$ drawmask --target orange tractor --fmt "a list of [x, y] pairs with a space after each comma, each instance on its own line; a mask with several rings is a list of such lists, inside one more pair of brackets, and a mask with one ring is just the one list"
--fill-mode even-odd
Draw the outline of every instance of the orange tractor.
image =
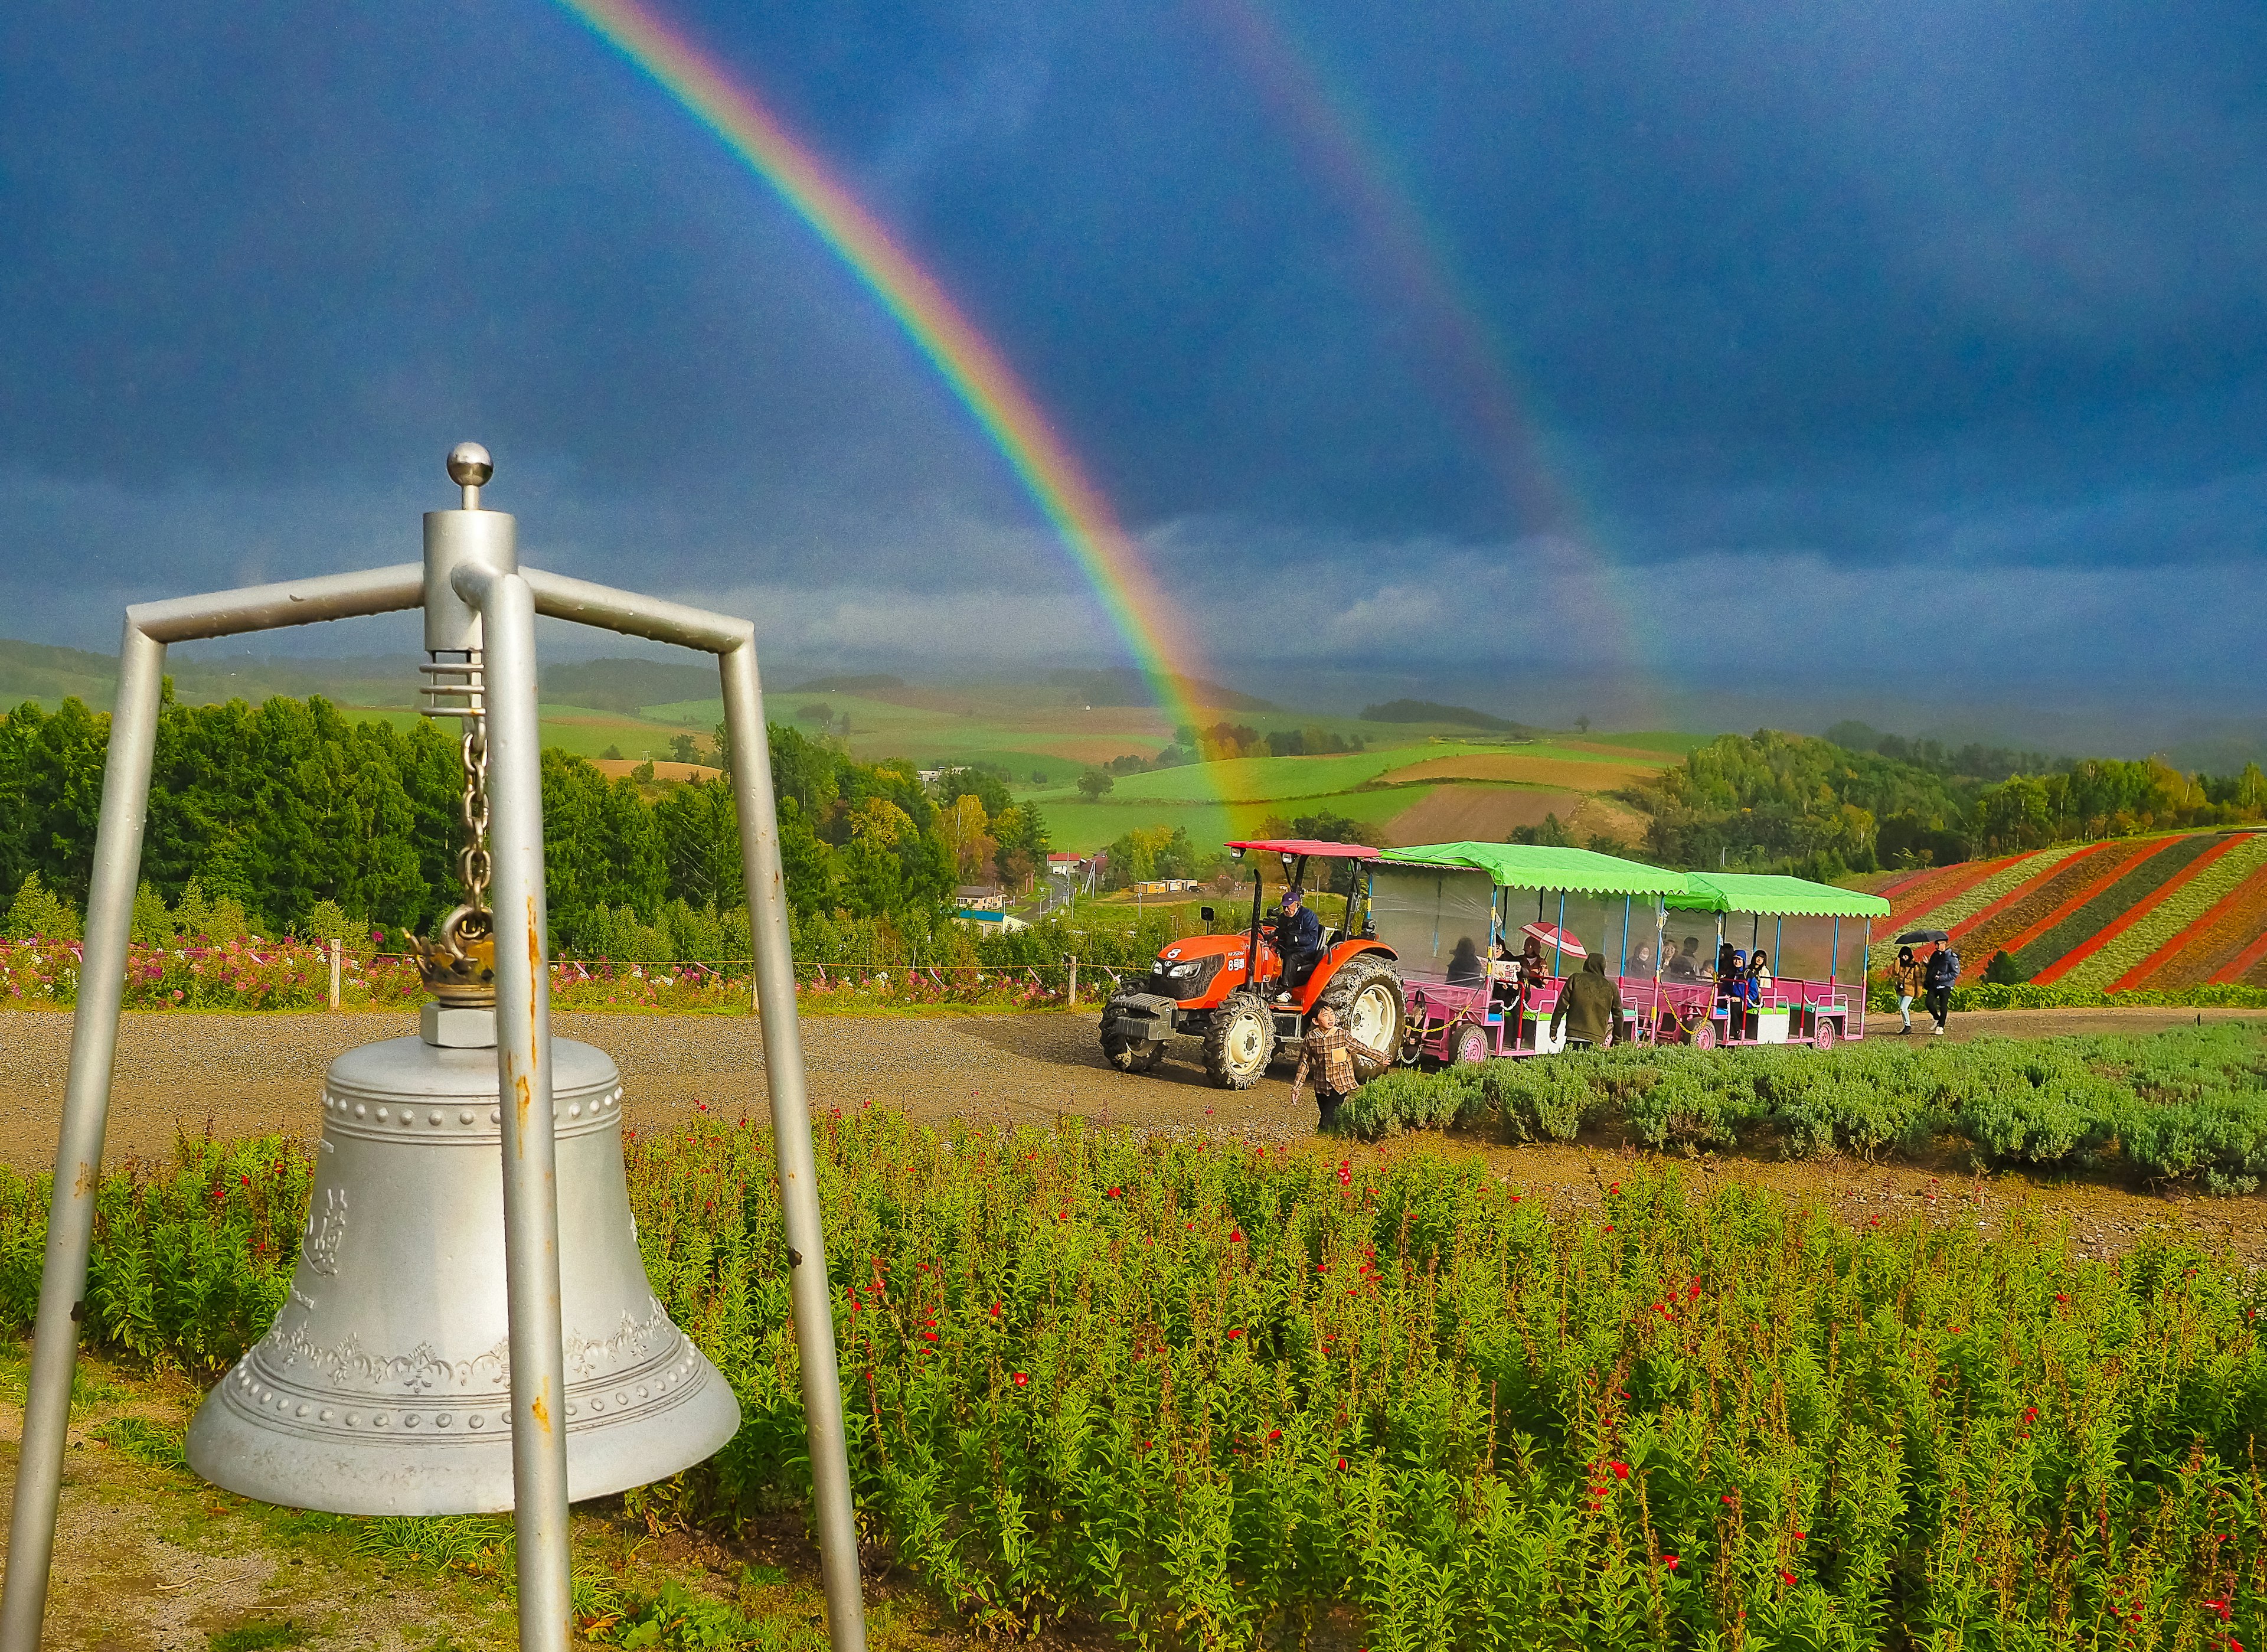
[[[1263, 913], [1263, 877], [1255, 864], [1250, 922], [1242, 933], [1196, 936], [1165, 947], [1139, 985], [1116, 993], [1104, 1008], [1100, 1038], [1106, 1058], [1122, 1072], [1148, 1072], [1162, 1059], [1170, 1037], [1200, 1038], [1204, 1068], [1216, 1085], [1241, 1090], [1254, 1084], [1274, 1059], [1296, 1056], [1310, 1015], [1328, 1004], [1353, 1039], [1391, 1061], [1399, 1056], [1405, 1032], [1405, 993], [1393, 951], [1376, 940], [1367, 914], [1367, 880], [1355, 870], [1339, 925], [1322, 929], [1322, 954], [1288, 980], [1275, 940], [1280, 908]], [[1365, 862], [1376, 858], [1377, 849], [1359, 844], [1292, 840], [1229, 843], [1234, 859], [1270, 852], [1280, 855], [1288, 887], [1303, 887], [1310, 862]], [[1215, 914], [1207, 907], [1200, 914], [1208, 924]]]

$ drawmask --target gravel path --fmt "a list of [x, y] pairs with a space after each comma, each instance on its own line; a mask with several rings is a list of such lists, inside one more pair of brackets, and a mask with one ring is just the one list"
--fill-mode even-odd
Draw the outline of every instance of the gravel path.
[[[1074, 1114], [1104, 1125], [1219, 1129], [1273, 1139], [1312, 1132], [1311, 1113], [1294, 1130], [1287, 1082], [1278, 1077], [1244, 1093], [1212, 1090], [1193, 1061], [1194, 1040], [1147, 1078], [1119, 1075], [1102, 1061], [1094, 1014], [1033, 1013], [963, 1016], [820, 1016], [803, 1024], [812, 1099], [816, 1107], [897, 1106], [928, 1122], [958, 1118], [1043, 1124]], [[234, 1014], [131, 1013], [122, 1022], [105, 1157], [169, 1156], [177, 1130], [229, 1137], [273, 1131], [312, 1133], [321, 1077], [331, 1058], [352, 1046], [414, 1032], [414, 1019], [400, 1013]], [[761, 1039], [752, 1017], [559, 1013], [554, 1032], [603, 1047], [623, 1070], [628, 1123], [649, 1128], [705, 1099], [713, 1109], [767, 1118]], [[0, 1012], [0, 1161], [29, 1170], [51, 1168], [69, 1059], [71, 1017], [55, 1012]]]
[[[1182, 1039], [1152, 1076], [1120, 1076], [1102, 1062], [1094, 1013], [819, 1017], [803, 1024], [811, 1092], [818, 1107], [897, 1106], [921, 1120], [1045, 1125], [1074, 1115], [1104, 1127], [1198, 1130], [1292, 1145], [1314, 1140], [1311, 1103], [1295, 1117], [1280, 1073], [1243, 1093], [1212, 1089], [1195, 1063], [1195, 1041]], [[177, 1130], [231, 1137], [271, 1131], [312, 1133], [320, 1076], [331, 1058], [353, 1045], [409, 1032], [415, 1023], [404, 1014], [132, 1014], [124, 1018], [105, 1156], [169, 1158]], [[2070, 1217], [2080, 1246], [2098, 1254], [2124, 1251], [2147, 1228], [2172, 1224], [2256, 1263], [2267, 1259], [2267, 1197], [2168, 1200], [2115, 1187], [2003, 1176], [1979, 1178], [1948, 1165], [1786, 1163], [1737, 1158], [1705, 1160], [1690, 1172], [1708, 1179], [1750, 1181], [1825, 1204], [1854, 1222], [1920, 1210], [1936, 1220], [1992, 1222], [2013, 1206], [2039, 1197]], [[652, 1129], [707, 1105], [729, 1117], [767, 1117], [757, 1023], [748, 1017], [582, 1013], [558, 1014], [554, 1031], [604, 1047], [623, 1069], [628, 1123]], [[51, 1168], [72, 1019], [55, 1012], [0, 1012], [0, 1161], [30, 1171]], [[1568, 1208], [1587, 1208], [1638, 1156], [1583, 1144], [1504, 1147], [1425, 1134], [1369, 1149], [1330, 1142], [1331, 1156], [1482, 1153], [1494, 1173]], [[1952, 1039], [2107, 1032], [2145, 1033], [2197, 1022], [2196, 1010], [2004, 1011], [1955, 1017]], [[2259, 1019], [2256, 1012], [2204, 1010], [2202, 1020]]]

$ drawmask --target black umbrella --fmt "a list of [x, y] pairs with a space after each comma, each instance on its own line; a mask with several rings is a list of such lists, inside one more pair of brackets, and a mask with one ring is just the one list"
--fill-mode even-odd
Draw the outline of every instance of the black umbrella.
[[1947, 942], [1950, 937], [1946, 930], [1933, 929], [1911, 930], [1897, 936], [1897, 944], [1934, 942], [1939, 943]]

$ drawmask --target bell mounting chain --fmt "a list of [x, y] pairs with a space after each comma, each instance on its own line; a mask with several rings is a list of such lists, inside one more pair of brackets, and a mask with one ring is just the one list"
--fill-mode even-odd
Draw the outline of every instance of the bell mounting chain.
[[[622, 1187], [618, 1075], [599, 1051], [550, 1035], [534, 622], [537, 613], [715, 654], [734, 753], [768, 749], [750, 622], [518, 565], [514, 518], [481, 504], [494, 468], [486, 450], [468, 442], [448, 454], [463, 506], [425, 515], [422, 562], [134, 606], [125, 618], [0, 1612], [0, 1652], [33, 1652], [41, 1641], [95, 1205], [167, 644], [410, 609], [423, 610], [425, 714], [462, 720], [466, 767], [461, 901], [418, 948], [429, 992], [419, 1035], [347, 1051], [325, 1078], [322, 1149], [290, 1306], [199, 1410], [188, 1442], [196, 1471], [253, 1496], [407, 1513], [512, 1507], [522, 1652], [564, 1652], [569, 1638], [569, 1497], [623, 1488], [683, 1468], [729, 1439], [738, 1414], [727, 1384], [664, 1315], [643, 1282]], [[836, 1652], [866, 1646], [832, 1311], [769, 764], [744, 757], [733, 772], [830, 1636]], [[422, 1267], [372, 1266], [372, 1252], [414, 1236]], [[456, 1219], [438, 1235], [416, 1224], [444, 1208]], [[400, 1348], [375, 1340], [378, 1321], [406, 1335]], [[561, 1244], [561, 1187], [575, 1218]]]

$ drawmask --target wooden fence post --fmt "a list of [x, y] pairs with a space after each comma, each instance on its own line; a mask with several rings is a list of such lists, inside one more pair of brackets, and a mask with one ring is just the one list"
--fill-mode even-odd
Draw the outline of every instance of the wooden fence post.
[[329, 1006], [332, 1010], [338, 1010], [341, 1004], [341, 943], [340, 938], [333, 937], [327, 941]]
[[1077, 980], [1077, 960], [1075, 955], [1067, 955], [1068, 972], [1067, 995], [1067, 1008], [1075, 1008], [1076, 1001]]

